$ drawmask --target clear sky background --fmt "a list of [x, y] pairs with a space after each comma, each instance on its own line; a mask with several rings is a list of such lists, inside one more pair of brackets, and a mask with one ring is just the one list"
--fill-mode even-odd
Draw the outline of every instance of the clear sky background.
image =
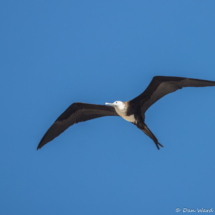
[[215, 152], [215, 141], [214, 137], [215, 127], [215, 87], [197, 88], [186, 88], [166, 96], [153, 105], [146, 113], [146, 123], [164, 147], [158, 151], [153, 141], [133, 125], [118, 117], [105, 117], [77, 124], [71, 127], [58, 137], [37, 152], [36, 148], [43, 135], [60, 114], [73, 102], [81, 102], [101, 104], [118, 100], [127, 101], [142, 93], [154, 75], [177, 76], [215, 80], [215, 0], [163, 0], [147, 1], [143, 0], [75, 1], [22, 1], [9, 0], [0, 2], [0, 100], [0, 140], [1, 144], [0, 157], [0, 215], [61, 215], [139, 215], [176, 214], [175, 208], [215, 208]]

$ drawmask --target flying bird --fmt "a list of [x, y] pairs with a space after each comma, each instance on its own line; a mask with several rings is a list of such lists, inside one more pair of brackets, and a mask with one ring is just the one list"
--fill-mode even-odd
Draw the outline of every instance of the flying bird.
[[215, 86], [215, 81], [210, 81], [206, 80], [177, 77], [159, 76], [155, 76], [150, 83], [144, 92], [135, 98], [129, 101], [124, 102], [120, 101], [116, 101], [113, 103], [104, 103], [107, 105], [101, 105], [82, 103], [76, 102], [69, 106], [57, 119], [51, 126], [45, 134], [41, 140], [37, 148], [38, 150], [42, 147], [47, 143], [51, 141], [58, 136], [63, 132], [69, 127], [76, 123], [82, 122], [93, 119], [106, 116], [120, 116], [127, 121], [132, 123], [141, 130], [148, 136], [153, 140], [158, 150], [160, 147], [164, 147], [158, 141], [154, 134], [150, 130], [145, 123], [145, 113], [151, 105], [164, 96], [175, 91], [184, 87], [198, 87]]

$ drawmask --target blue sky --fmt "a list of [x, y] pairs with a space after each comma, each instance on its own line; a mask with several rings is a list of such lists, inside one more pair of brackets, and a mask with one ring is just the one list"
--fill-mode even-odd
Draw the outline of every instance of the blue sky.
[[214, 208], [215, 190], [214, 184], [215, 178], [214, 156], [215, 146], [214, 134], [215, 122], [215, 87], [199, 88], [187, 88], [166, 96], [153, 105], [146, 113], [146, 123], [164, 147], [159, 152], [150, 138], [130, 123], [118, 117], [105, 117], [74, 125], [40, 150], [36, 151], [37, 145], [48, 128], [67, 107], [74, 102], [82, 102], [100, 104], [117, 100], [127, 101], [142, 93], [154, 75], [177, 76], [215, 80], [215, 4], [213, 0], [135, 1], [20, 1], [8, 0], [0, 3], [0, 24], [1, 28], [0, 39], [0, 96], [1, 100], [0, 129], [1, 138], [0, 165], [1, 176], [0, 181], [0, 215], [26, 214], [79, 215], [110, 215], [175, 214], [175, 208]]

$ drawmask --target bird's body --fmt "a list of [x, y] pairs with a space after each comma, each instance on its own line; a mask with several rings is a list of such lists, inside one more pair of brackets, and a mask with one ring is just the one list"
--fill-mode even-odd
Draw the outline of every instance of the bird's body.
[[[130, 122], [134, 123], [136, 120], [134, 116], [134, 114], [128, 116], [123, 114], [124, 115], [121, 115], [117, 112], [122, 118], [129, 122]], [[116, 109], [115, 108], [115, 110], [116, 110]]]
[[114, 104], [108, 103], [106, 103], [106, 105], [110, 105], [114, 107], [117, 114], [127, 121], [134, 123], [136, 120], [134, 114], [135, 113], [128, 113], [128, 107], [127, 102], [115, 101], [117, 102], [112, 103]]
[[41, 140], [37, 148], [38, 149], [45, 145], [59, 135], [64, 131], [70, 126], [76, 123], [81, 122], [100, 117], [107, 116], [120, 116], [127, 121], [132, 123], [135, 125], [154, 141], [154, 142], [159, 150], [159, 146], [163, 147], [158, 141], [154, 134], [151, 132], [145, 123], [145, 113], [149, 107], [155, 103], [159, 99], [166, 95], [184, 87], [196, 87], [215, 86], [215, 82], [206, 80], [196, 79], [177, 77], [159, 76], [155, 76], [149, 85], [144, 92], [135, 98], [129, 101], [125, 102], [117, 101], [113, 103], [105, 103], [109, 106], [102, 105], [98, 105], [82, 103], [74, 103], [67, 108], [65, 112], [61, 114], [45, 134]]

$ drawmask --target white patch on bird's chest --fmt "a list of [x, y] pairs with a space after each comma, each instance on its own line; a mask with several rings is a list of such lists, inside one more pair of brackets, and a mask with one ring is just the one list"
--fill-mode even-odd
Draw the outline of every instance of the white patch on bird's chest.
[[134, 115], [126, 116], [126, 108], [122, 109], [120, 109], [117, 107], [115, 107], [115, 109], [118, 115], [119, 115], [124, 119], [127, 121], [131, 122], [135, 122], [136, 121]]

